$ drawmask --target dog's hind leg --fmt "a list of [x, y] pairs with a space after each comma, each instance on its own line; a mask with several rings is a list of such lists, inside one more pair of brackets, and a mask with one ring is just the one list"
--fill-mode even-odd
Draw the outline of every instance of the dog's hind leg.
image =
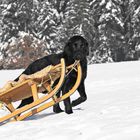
[[77, 99], [73, 101], [72, 102], [72, 107], [76, 106], [87, 100], [87, 96], [85, 90], [85, 88], [84, 81], [82, 81], [77, 90], [78, 90], [78, 91], [80, 95], [81, 96]]

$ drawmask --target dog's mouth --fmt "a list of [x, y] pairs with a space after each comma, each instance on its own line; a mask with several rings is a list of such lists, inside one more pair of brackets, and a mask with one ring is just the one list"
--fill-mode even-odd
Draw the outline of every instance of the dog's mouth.
[[75, 62], [77, 65], [80, 61], [81, 60], [75, 60]]
[[84, 58], [81, 57], [83, 56], [79, 54], [74, 56], [74, 60], [79, 61], [80, 61]]
[[82, 58], [80, 54], [75, 54], [74, 56], [74, 60], [81, 60], [81, 58]]

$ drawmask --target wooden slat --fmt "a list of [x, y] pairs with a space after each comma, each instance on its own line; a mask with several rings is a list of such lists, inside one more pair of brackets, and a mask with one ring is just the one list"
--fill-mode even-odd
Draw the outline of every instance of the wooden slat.
[[34, 84], [32, 86], [31, 84], [31, 89], [34, 101], [38, 100], [39, 98], [37, 90], [37, 86], [38, 85]]
[[9, 100], [11, 100], [11, 102], [13, 102], [21, 100], [32, 96], [32, 92], [31, 89], [30, 84], [34, 82], [31, 80], [26, 80], [28, 81], [21, 83], [23, 84], [20, 84], [15, 87], [14, 87], [6, 92], [1, 94], [0, 95], [0, 100], [4, 102], [6, 102], [7, 98]]
[[14, 112], [15, 110], [14, 105], [13, 107], [12, 103], [6, 103], [6, 107], [10, 112]]
[[[7, 101], [6, 103], [5, 101], [6, 107], [11, 113], [15, 111], [16, 110], [12, 104], [12, 103]], [[15, 122], [17, 120], [17, 116], [16, 116], [13, 118]]]

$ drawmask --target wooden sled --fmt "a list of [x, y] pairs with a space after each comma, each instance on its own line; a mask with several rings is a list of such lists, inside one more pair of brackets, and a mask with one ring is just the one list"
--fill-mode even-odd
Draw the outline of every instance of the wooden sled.
[[[0, 101], [4, 103], [4, 106], [11, 112], [8, 114], [0, 118], [0, 123], [2, 124], [11, 121], [19, 121], [24, 120], [24, 119], [40, 112], [54, 105], [59, 102], [63, 101], [64, 100], [74, 93], [75, 91], [78, 87], [81, 81], [81, 77], [82, 73], [80, 64], [79, 62], [75, 62], [75, 63], [71, 65], [66, 67], [64, 59], [61, 59], [61, 63], [53, 67], [50, 72], [56, 69], [60, 69], [59, 74], [59, 79], [58, 83], [54, 88], [53, 85], [54, 80], [53, 82], [51, 78], [52, 77], [50, 77], [42, 82], [42, 79], [35, 81], [37, 80], [30, 79], [23, 81], [25, 82], [20, 83], [6, 91], [0, 94]], [[57, 97], [56, 95], [57, 93], [60, 89], [65, 79], [65, 77], [73, 70], [77, 71], [77, 79], [74, 86], [72, 88], [69, 92], [62, 96], [58, 98]], [[13, 106], [13, 102], [19, 101], [30, 97], [33, 96], [33, 102], [18, 109], [17, 109]], [[47, 90], [47, 92], [44, 96], [40, 97], [39, 96], [39, 89], [43, 87]]]

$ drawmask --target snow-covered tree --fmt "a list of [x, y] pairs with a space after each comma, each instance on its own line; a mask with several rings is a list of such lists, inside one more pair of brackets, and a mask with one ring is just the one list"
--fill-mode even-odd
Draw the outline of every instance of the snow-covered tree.
[[90, 9], [90, 3], [88, 1], [82, 0], [78, 1], [73, 0], [69, 1], [68, 1], [66, 5], [67, 5], [61, 15], [64, 15], [60, 17], [63, 19], [61, 25], [59, 27], [58, 33], [56, 33], [60, 36], [57, 36], [57, 40], [59, 40], [58, 42], [64, 46], [63, 44], [65, 44], [68, 39], [74, 35], [81, 35], [85, 37], [90, 42], [92, 40], [91, 37], [92, 35], [90, 33], [94, 32], [94, 28], [93, 23], [94, 25], [94, 19], [90, 16], [92, 15], [92, 11]]
[[56, 6], [52, 1], [45, 0], [40, 2], [36, 5], [35, 4], [33, 10], [34, 16], [33, 14], [34, 21], [32, 30], [32, 34], [33, 34], [38, 38], [42, 40], [46, 41], [47, 46], [50, 48], [50, 52], [56, 51], [55, 48], [56, 47], [55, 42], [55, 38], [57, 37], [57, 33], [59, 29], [61, 18], [61, 14], [59, 10]]
[[[21, 32], [24, 34], [28, 34], [23, 40], [34, 42], [34, 40], [38, 40], [39, 42], [43, 42], [42, 48], [35, 46], [35, 50], [39, 52], [46, 51], [49, 53], [55, 53], [61, 51], [65, 45], [68, 39], [74, 35], [80, 34], [88, 40], [90, 48], [90, 54], [89, 59], [91, 59], [90, 63], [94, 62], [98, 63], [110, 61], [114, 60], [115, 61], [132, 60], [140, 58], [140, 1], [138, 0], [79, 0], [31, 0], [0, 0], [0, 40], [1, 46], [0, 51], [1, 60], [5, 59], [8, 63], [8, 57], [14, 52], [19, 55], [18, 60], [20, 60], [19, 57], [24, 58], [20, 50], [32, 50], [34, 45], [29, 45], [31, 43], [27, 43], [29, 46], [25, 45], [25, 48], [21, 45], [18, 47], [15, 45], [11, 45], [14, 41], [18, 44], [20, 44], [18, 40], [19, 38], [21, 41]], [[32, 60], [31, 55], [26, 54], [28, 59]], [[15, 63], [11, 62], [12, 66]], [[29, 40], [26, 38], [31, 38]]]
[[2, 16], [3, 14], [2, 21], [2, 29], [3, 31], [1, 37], [1, 42], [7, 42], [12, 37], [17, 37], [19, 31], [30, 32], [32, 18], [32, 14], [33, 4], [32, 0], [28, 0], [24, 1], [20, 0], [9, 0], [4, 6], [5, 9], [2, 10]]
[[[98, 49], [101, 54], [104, 53], [104, 50], [108, 50], [110, 52], [111, 50], [111, 56], [114, 60], [115, 61], [123, 61], [131, 58], [131, 60], [136, 59], [135, 51], [136, 44], [139, 44], [138, 37], [139, 32], [138, 27], [139, 21], [138, 17], [139, 9], [139, 5], [137, 0], [110, 0], [101, 0], [99, 1], [91, 1], [91, 5], [93, 8], [95, 23], [94, 25], [96, 30], [96, 37], [95, 44], [94, 48], [96, 52]], [[129, 53], [130, 54], [132, 55], [130, 57]]]

